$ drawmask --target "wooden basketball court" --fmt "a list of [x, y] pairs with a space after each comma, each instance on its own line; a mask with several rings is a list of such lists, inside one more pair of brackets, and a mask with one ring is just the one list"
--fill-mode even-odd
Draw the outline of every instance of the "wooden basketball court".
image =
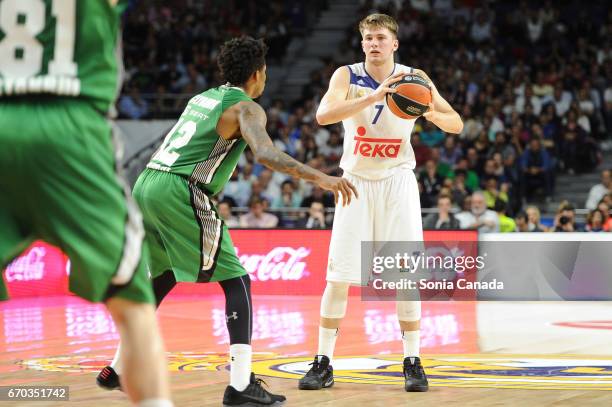
[[[422, 355], [430, 381], [429, 393], [407, 393], [403, 391], [401, 372], [401, 346], [393, 302], [361, 302], [359, 297], [351, 297], [348, 314], [340, 333], [334, 363], [336, 383], [333, 388], [321, 391], [298, 391], [296, 383], [316, 350], [319, 297], [254, 296], [254, 371], [265, 380], [273, 391], [287, 395], [286, 406], [417, 406], [450, 405], [490, 406], [501, 405], [537, 406], [550, 405], [612, 405], [612, 304], [589, 302], [494, 303], [490, 302], [426, 303], [423, 310]], [[101, 305], [89, 304], [72, 296], [41, 299], [18, 299], [0, 304], [0, 385], [67, 385], [70, 389], [70, 402], [0, 402], [12, 406], [129, 406], [124, 393], [100, 390], [95, 384], [96, 373], [112, 359], [118, 336], [110, 318]], [[219, 406], [229, 378], [226, 366], [228, 342], [222, 297], [171, 296], [158, 311], [168, 351], [174, 401], [177, 406]]]

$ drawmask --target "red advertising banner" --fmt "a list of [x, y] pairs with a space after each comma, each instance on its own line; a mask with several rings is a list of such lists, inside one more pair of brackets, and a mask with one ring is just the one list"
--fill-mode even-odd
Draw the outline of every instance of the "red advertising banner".
[[[231, 234], [239, 259], [251, 277], [253, 294], [280, 295], [321, 295], [325, 286], [325, 280], [328, 250], [331, 234], [331, 230], [232, 230]], [[69, 270], [69, 260], [60, 250], [42, 242], [35, 242], [18, 258], [9, 265], [5, 271], [5, 277], [11, 298], [19, 298], [46, 295], [68, 295], [67, 277]], [[425, 231], [425, 241], [449, 242], [477, 241], [478, 236], [476, 231]], [[197, 284], [181, 283], [173, 291], [174, 295], [197, 294], [222, 294], [218, 284]], [[351, 294], [357, 294], [359, 290], [352, 290]]]

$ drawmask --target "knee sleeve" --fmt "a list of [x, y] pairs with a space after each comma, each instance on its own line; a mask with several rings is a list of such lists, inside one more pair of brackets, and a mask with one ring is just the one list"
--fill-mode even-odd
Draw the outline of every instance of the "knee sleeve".
[[400, 321], [405, 321], [409, 322], [416, 321], [421, 319], [421, 301], [397, 301], [396, 304], [398, 319]]
[[242, 276], [219, 282], [224, 292], [226, 301], [226, 308], [225, 310], [227, 327], [230, 339], [230, 345], [237, 344], [250, 344], [251, 338], [253, 319], [253, 315], [251, 297], [250, 279], [248, 275]]
[[163, 300], [166, 296], [173, 288], [177, 284], [172, 270], [166, 270], [163, 274], [153, 279], [152, 283], [154, 294], [156, 301], [156, 308], [158, 308]]
[[348, 292], [350, 284], [341, 282], [327, 282], [321, 302], [320, 316], [326, 318], [342, 318], [345, 316], [348, 299]]

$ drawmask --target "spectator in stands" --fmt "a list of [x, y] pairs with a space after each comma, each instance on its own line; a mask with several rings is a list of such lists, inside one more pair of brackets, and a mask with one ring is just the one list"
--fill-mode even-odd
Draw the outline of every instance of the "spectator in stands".
[[431, 158], [431, 152], [430, 148], [421, 142], [420, 132], [414, 132], [411, 137], [411, 144], [415, 155], [417, 168], [421, 167], [425, 162]]
[[341, 156], [343, 151], [342, 139], [338, 130], [334, 129], [330, 133], [327, 143], [320, 148], [319, 151], [325, 157], [328, 162], [339, 162]]
[[249, 200], [249, 207], [250, 209], [248, 213], [240, 216], [239, 222], [241, 227], [246, 228], [275, 228], [278, 224], [278, 219], [275, 215], [265, 212], [264, 203], [261, 198], [254, 196]]
[[280, 196], [275, 197], [272, 203], [272, 209], [287, 208], [299, 208], [302, 200], [302, 198], [298, 192], [297, 194], [295, 185], [291, 179], [284, 181], [281, 186], [281, 192]]
[[227, 226], [229, 228], [235, 228], [240, 226], [238, 218], [232, 214], [231, 204], [227, 201], [221, 201], [217, 206], [218, 213], [221, 218]]
[[526, 212], [528, 217], [529, 227], [529, 232], [543, 232], [548, 231], [548, 228], [541, 223], [541, 217], [539, 207], [531, 205], [526, 208]]
[[488, 232], [499, 232], [499, 221], [497, 213], [487, 208], [484, 194], [480, 191], [477, 191], [472, 194], [471, 201], [471, 211], [464, 219], [460, 219], [462, 229], [478, 229], [479, 232], [487, 233]]
[[491, 22], [488, 18], [487, 14], [483, 11], [480, 11], [476, 17], [476, 21], [472, 25], [470, 33], [470, 38], [476, 43], [481, 43], [487, 41], [491, 39], [492, 31], [492, 27]]
[[546, 197], [550, 197], [552, 190], [550, 176], [550, 158], [546, 150], [541, 148], [541, 143], [539, 139], [533, 138], [530, 142], [528, 147], [521, 157], [521, 170], [524, 178], [522, 196], [526, 197], [530, 199], [538, 188], [543, 189]]
[[128, 93], [121, 96], [118, 106], [121, 116], [130, 119], [142, 119], [146, 117], [149, 111], [148, 104], [145, 100], [141, 98], [140, 92], [137, 87], [133, 86], [134, 87], [130, 87]]
[[496, 199], [494, 205], [494, 209], [498, 216], [499, 222], [499, 232], [502, 233], [514, 232], [516, 228], [516, 224], [514, 220], [506, 215], [507, 209], [507, 203], [500, 199]]
[[317, 185], [314, 185], [311, 190], [310, 194], [304, 198], [300, 204], [300, 207], [305, 208], [309, 208], [313, 202], [322, 202], [325, 208], [334, 208], [335, 204], [333, 194], [325, 191]]
[[565, 201], [560, 204], [560, 205], [554, 220], [554, 232], [575, 232], [582, 231], [576, 226], [575, 215], [575, 210], [573, 206], [569, 202]]
[[419, 179], [423, 186], [422, 196], [424, 194], [424, 201], [428, 203], [427, 207], [431, 207], [435, 201], [439, 193], [442, 186], [444, 180], [437, 172], [436, 163], [431, 159], [425, 163], [425, 168], [421, 173]]
[[246, 206], [251, 195], [251, 183], [253, 181], [249, 178], [245, 179], [240, 173], [237, 167], [232, 174], [229, 181], [223, 191], [222, 195], [224, 199], [231, 199], [235, 205], [240, 206]]
[[597, 208], [598, 209], [602, 212], [604, 218], [603, 221], [603, 227], [604, 231], [608, 232], [612, 231], [612, 217], [610, 211], [610, 207], [606, 202], [602, 200], [598, 205]]
[[462, 155], [462, 152], [460, 147], [456, 145], [455, 139], [455, 135], [448, 135], [445, 140], [443, 146], [440, 150], [440, 162], [446, 164], [451, 167], [451, 168], [455, 166], [457, 162]]
[[591, 210], [595, 209], [600, 200], [607, 194], [612, 192], [612, 170], [606, 169], [601, 172], [601, 183], [595, 185], [590, 189], [588, 197], [585, 206], [587, 209]]
[[450, 212], [451, 208], [451, 198], [447, 195], [441, 195], [437, 198], [437, 206], [438, 212], [430, 214], [426, 217], [423, 223], [423, 228], [432, 230], [437, 229], [452, 230], [461, 228], [459, 222], [455, 217], [454, 214]]
[[498, 189], [497, 177], [489, 177], [485, 182], [485, 189], [483, 192], [485, 199], [487, 208], [495, 210], [495, 205], [497, 200], [501, 200], [506, 206], [509, 202], [507, 191]]
[[587, 221], [585, 227], [586, 232], [604, 232], [604, 215], [598, 208], [589, 212], [587, 216]]
[[327, 227], [324, 210], [325, 209], [323, 203], [319, 201], [312, 201], [309, 208], [307, 217], [302, 218], [297, 221], [296, 226], [297, 228], [314, 229], [323, 229]]
[[523, 211], [520, 211], [515, 217], [514, 219], [515, 223], [515, 232], [530, 232], [529, 227], [529, 223], [527, 214]]
[[423, 129], [420, 133], [420, 139], [423, 144], [431, 148], [440, 145], [444, 139], [444, 133], [438, 128], [429, 121], [425, 121], [424, 126], [423, 124]]
[[472, 194], [465, 196], [463, 200], [459, 202], [461, 207], [459, 207], [460, 211], [454, 216], [459, 222], [462, 229], [464, 225], [468, 223], [471, 218], [471, 210]]

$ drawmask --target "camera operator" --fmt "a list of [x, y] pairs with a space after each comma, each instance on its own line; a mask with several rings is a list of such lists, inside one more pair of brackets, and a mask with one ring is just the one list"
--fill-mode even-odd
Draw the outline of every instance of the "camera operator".
[[578, 232], [583, 231], [576, 225], [575, 218], [575, 209], [573, 205], [565, 201], [561, 203], [561, 204], [555, 217], [554, 232]]

